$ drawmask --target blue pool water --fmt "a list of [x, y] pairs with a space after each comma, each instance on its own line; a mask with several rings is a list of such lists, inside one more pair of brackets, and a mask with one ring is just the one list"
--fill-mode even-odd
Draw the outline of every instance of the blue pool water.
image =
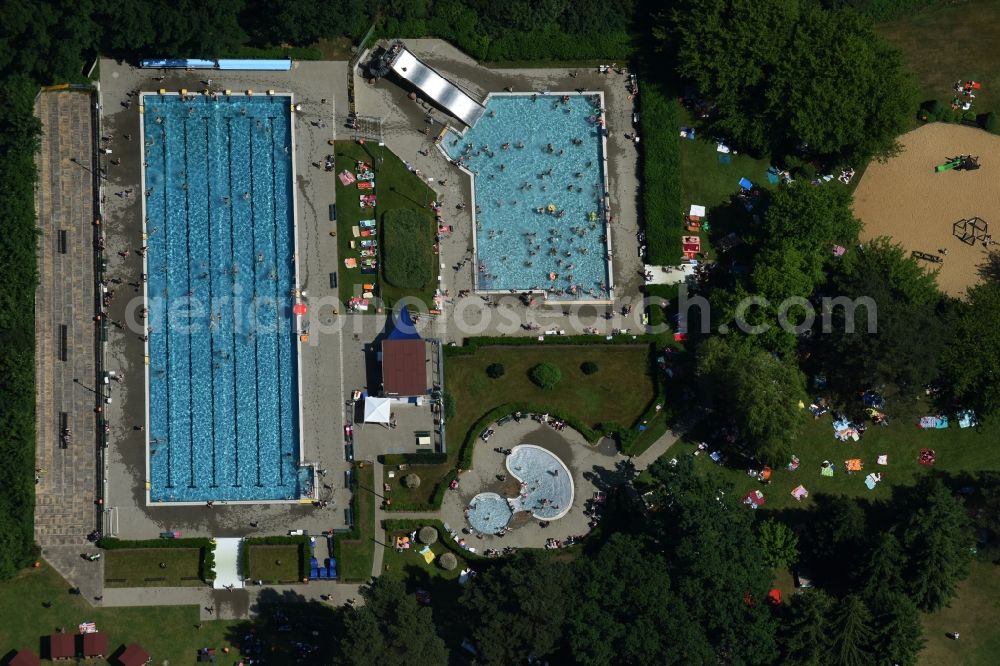
[[600, 104], [599, 96], [572, 94], [567, 101], [559, 94], [533, 95], [493, 95], [487, 100], [487, 113], [462, 136], [449, 132], [443, 144], [447, 154], [474, 174], [477, 214], [476, 235], [479, 290], [548, 290], [549, 299], [603, 299], [608, 297], [607, 245], [605, 222], [605, 191], [601, 127], [598, 123]]
[[489, 492], [477, 494], [469, 503], [468, 518], [469, 524], [477, 531], [483, 534], [494, 534], [507, 525], [513, 514], [506, 499], [495, 493]]
[[286, 96], [225, 98], [145, 95], [143, 116], [147, 233], [149, 331], [149, 379], [150, 497], [152, 501], [294, 500], [309, 490], [305, 470], [298, 468], [299, 447], [297, 355], [291, 296], [295, 284], [292, 190], [290, 98]]
[[574, 486], [570, 472], [558, 457], [545, 449], [532, 445], [521, 445], [514, 448], [506, 460], [506, 466], [510, 473], [521, 481], [521, 494], [512, 501], [514, 511], [529, 510], [535, 518], [542, 520], [553, 520], [561, 517], [567, 513], [572, 505], [574, 494]]

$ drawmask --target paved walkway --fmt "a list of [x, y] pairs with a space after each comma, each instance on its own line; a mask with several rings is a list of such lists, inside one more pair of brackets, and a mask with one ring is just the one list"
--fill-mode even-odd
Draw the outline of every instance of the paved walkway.
[[48, 561], [71, 583], [90, 598], [99, 593], [103, 568], [100, 563], [85, 563], [79, 555], [90, 548], [85, 536], [97, 527], [96, 417], [94, 408], [101, 402], [96, 392], [94, 222], [92, 96], [86, 92], [42, 92], [36, 100], [35, 113], [42, 122], [43, 134], [37, 159], [36, 207], [38, 218], [38, 285], [35, 310], [36, 346], [36, 486], [35, 537]]
[[244, 619], [255, 616], [259, 596], [274, 598], [274, 592], [281, 600], [313, 601], [329, 603], [335, 606], [343, 605], [353, 599], [360, 601], [359, 585], [339, 583], [328, 581], [315, 581], [305, 585], [253, 586], [232, 591], [214, 590], [208, 587], [167, 587], [107, 588], [99, 605], [106, 607], [178, 606], [197, 605], [200, 609], [200, 617], [202, 621]]

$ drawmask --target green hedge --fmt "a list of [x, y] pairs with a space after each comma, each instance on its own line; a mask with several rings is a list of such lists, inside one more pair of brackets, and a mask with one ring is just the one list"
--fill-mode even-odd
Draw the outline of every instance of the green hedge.
[[4, 100], [0, 110], [0, 207], [3, 213], [0, 223], [0, 350], [0, 435], [0, 554], [0, 579], [10, 578], [37, 558], [39, 552], [34, 542], [35, 487], [32, 474], [35, 467], [35, 336], [33, 316], [37, 283], [37, 236], [34, 196], [36, 173], [34, 160], [41, 128], [32, 111], [37, 88], [26, 78], [15, 76], [3, 80], [0, 90]]
[[673, 342], [672, 336], [661, 334], [656, 335], [643, 333], [613, 336], [610, 340], [603, 336], [586, 335], [566, 336], [546, 336], [543, 341], [535, 337], [475, 337], [467, 338], [463, 345], [447, 345], [443, 347], [445, 357], [451, 357], [473, 355], [482, 347], [499, 346], [507, 347], [520, 346], [579, 346], [654, 344], [660, 346], [671, 346], [680, 347]]
[[438, 542], [462, 559], [469, 561], [488, 559], [483, 556], [464, 549], [457, 543], [445, 529], [442, 521], [435, 519], [385, 519], [384, 526], [387, 536], [401, 532], [411, 532], [425, 526], [432, 526], [438, 531], [439, 537]]
[[417, 452], [419, 453], [396, 454], [385, 454], [378, 457], [383, 465], [390, 466], [406, 464], [427, 465], [442, 464], [447, 462], [447, 454], [438, 452]]
[[681, 195], [679, 120], [677, 102], [669, 97], [655, 82], [645, 84], [639, 99], [641, 135], [642, 178], [643, 182], [641, 205], [647, 244], [647, 256], [649, 263], [656, 265], [676, 265], [682, 256], [682, 244], [681, 237], [685, 230], [682, 216]]
[[244, 577], [252, 580], [254, 577], [251, 571], [249, 553], [251, 546], [289, 545], [297, 545], [299, 557], [299, 580], [307, 579], [310, 569], [311, 545], [311, 537], [305, 535], [299, 536], [292, 536], [273, 536], [244, 538], [240, 554], [240, 566]]
[[208, 584], [215, 580], [215, 567], [214, 540], [207, 538], [157, 539], [143, 540], [123, 540], [111, 537], [103, 537], [96, 545], [105, 550], [158, 549], [200, 549], [199, 577]]
[[542, 405], [526, 402], [513, 402], [494, 407], [475, 422], [466, 435], [459, 454], [458, 469], [471, 469], [474, 449], [481, 432], [491, 424], [508, 415], [518, 412], [523, 414], [534, 413], [546, 414], [563, 421], [576, 430], [590, 443], [596, 443], [605, 433], [591, 428], [578, 419], [560, 410], [551, 409]]

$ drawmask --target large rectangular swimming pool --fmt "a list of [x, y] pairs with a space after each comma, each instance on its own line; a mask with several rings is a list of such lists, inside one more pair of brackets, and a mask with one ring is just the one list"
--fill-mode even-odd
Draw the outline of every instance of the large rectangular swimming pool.
[[291, 96], [191, 96], [143, 94], [142, 103], [148, 326], [147, 344], [149, 473], [147, 488], [149, 502], [262, 501], [295, 500], [310, 492], [307, 470], [300, 467], [297, 340], [292, 308], [296, 286], [293, 198]]
[[447, 133], [443, 147], [448, 156], [471, 174], [474, 180], [475, 210], [476, 287], [482, 291], [541, 291], [554, 300], [608, 300], [611, 296], [610, 245], [602, 96], [596, 93], [493, 94], [486, 101], [487, 114], [463, 134]]

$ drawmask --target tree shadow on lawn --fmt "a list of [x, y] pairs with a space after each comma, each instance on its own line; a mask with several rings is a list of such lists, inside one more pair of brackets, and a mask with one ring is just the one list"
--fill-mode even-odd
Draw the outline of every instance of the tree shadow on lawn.
[[333, 654], [337, 645], [337, 637], [343, 635], [343, 611], [328, 604], [306, 599], [303, 595], [290, 590], [281, 592], [268, 588], [258, 594], [254, 619], [238, 623], [228, 630], [226, 637], [238, 650], [241, 655], [263, 660], [267, 663], [302, 663], [310, 661], [297, 644], [310, 645], [312, 658]]

